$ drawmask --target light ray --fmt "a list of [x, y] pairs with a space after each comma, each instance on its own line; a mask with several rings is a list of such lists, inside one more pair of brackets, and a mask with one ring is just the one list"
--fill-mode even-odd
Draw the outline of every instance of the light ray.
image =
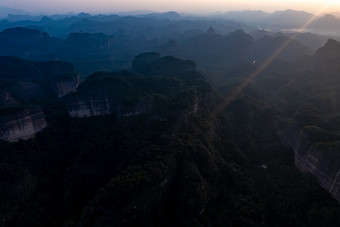
[[[296, 33], [293, 35], [276, 50], [267, 60], [258, 67], [256, 71], [242, 81], [224, 100], [224, 102], [217, 108], [216, 108], [214, 116], [216, 116], [221, 113], [224, 109], [228, 107], [231, 102], [253, 81], [255, 77], [256, 77], [267, 68], [284, 49], [298, 36], [298, 33]], [[328, 1], [318, 12], [301, 26], [300, 30], [302, 30], [306, 28], [313, 21], [327, 10], [332, 3], [332, 1]]]

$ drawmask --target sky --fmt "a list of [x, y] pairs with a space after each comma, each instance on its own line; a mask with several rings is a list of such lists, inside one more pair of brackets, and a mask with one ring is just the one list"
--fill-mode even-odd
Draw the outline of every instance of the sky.
[[200, 0], [0, 0], [0, 6], [24, 10], [29, 12], [55, 14], [56, 13], [80, 12], [99, 13], [109, 13], [139, 10], [150, 10], [159, 12], [174, 11], [192, 13], [224, 12], [232, 10], [263, 10], [267, 12], [272, 12], [278, 10], [293, 9], [306, 11], [311, 13], [315, 13], [327, 3], [331, 3], [326, 11], [331, 12], [340, 11], [340, 0], [269, 0]]

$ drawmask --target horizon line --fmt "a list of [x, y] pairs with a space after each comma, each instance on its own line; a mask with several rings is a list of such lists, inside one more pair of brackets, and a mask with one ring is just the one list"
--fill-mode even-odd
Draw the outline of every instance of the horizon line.
[[[160, 11], [147, 9], [125, 10], [120, 10], [109, 12], [93, 11], [93, 12], [85, 10], [73, 11], [72, 10], [68, 12], [64, 11], [56, 12], [54, 13], [46, 11], [45, 12], [41, 11], [36, 12], [3, 6], [0, 5], [0, 8], [8, 9], [8, 11], [14, 10], [15, 11], [19, 11], [18, 13], [14, 12], [8, 12], [8, 15], [21, 16], [42, 16], [65, 15], [77, 15], [83, 13], [89, 14], [93, 16], [98, 15], [103, 15], [124, 14], [129, 15], [130, 12], [132, 16], [133, 15], [145, 15], [154, 13], [158, 13], [163, 14], [161, 13], [175, 12], [179, 14], [188, 15], [207, 15], [222, 14], [230, 12], [243, 12], [247, 11], [258, 12], [262, 12], [268, 14], [272, 14], [278, 12], [293, 11], [298, 12], [302, 12], [310, 14], [314, 16], [315, 14], [308, 11], [289, 8], [278, 10], [268, 11], [260, 9], [233, 9], [224, 11], [204, 10], [191, 10], [193, 11], [185, 10], [165, 10], [167, 11], [158, 10]], [[325, 14], [333, 14], [338, 12], [336, 11], [332, 12], [325, 12]], [[142, 14], [137, 14], [140, 12]]]

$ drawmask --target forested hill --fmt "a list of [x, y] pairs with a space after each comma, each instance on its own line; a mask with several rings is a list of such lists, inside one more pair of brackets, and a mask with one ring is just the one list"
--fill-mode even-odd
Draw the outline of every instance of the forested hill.
[[[277, 113], [273, 105], [259, 93], [255, 85], [250, 85], [220, 112], [215, 112], [225, 100], [214, 91], [201, 74], [194, 70], [194, 62], [151, 54], [154, 58], [146, 68], [134, 67], [139, 74], [132, 72], [98, 72], [90, 76], [78, 87], [76, 92], [58, 101], [40, 103], [44, 112], [48, 126], [33, 139], [14, 143], [0, 141], [0, 177], [1, 225], [6, 226], [287, 226], [336, 226], [340, 221], [340, 205], [320, 187], [314, 177], [302, 173], [294, 167], [294, 153], [283, 145], [277, 136], [275, 125]], [[111, 98], [118, 106], [134, 109], [145, 97], [154, 99], [151, 110], [138, 114], [121, 115], [114, 111], [96, 115], [72, 117], [67, 105], [68, 100], [76, 98], [89, 100], [90, 113], [95, 113], [94, 98], [103, 94], [104, 100]], [[167, 61], [180, 64], [175, 71], [165, 67]], [[166, 114], [172, 111], [181, 114]]]

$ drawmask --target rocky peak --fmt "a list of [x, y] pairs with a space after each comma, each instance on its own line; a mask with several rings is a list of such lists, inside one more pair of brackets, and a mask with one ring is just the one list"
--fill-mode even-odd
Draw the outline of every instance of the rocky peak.
[[340, 56], [340, 43], [337, 41], [329, 38], [325, 45], [317, 50], [313, 57], [314, 59], [315, 64], [315, 68], [319, 71], [334, 71], [334, 70], [338, 71], [340, 70], [338, 62], [339, 62]]
[[210, 34], [215, 34], [216, 33], [215, 29], [212, 29], [214, 28], [210, 26], [209, 29], [204, 33], [209, 35]]

